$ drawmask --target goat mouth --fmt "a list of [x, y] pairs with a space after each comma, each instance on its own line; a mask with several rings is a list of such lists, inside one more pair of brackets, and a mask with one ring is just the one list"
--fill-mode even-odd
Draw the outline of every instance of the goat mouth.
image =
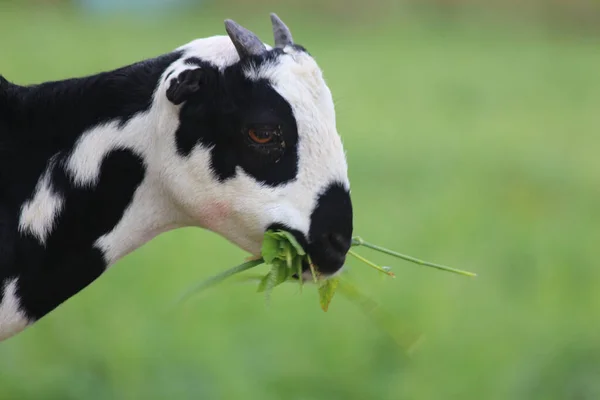
[[[312, 282], [314, 278], [313, 277], [311, 269], [308, 261], [304, 260], [302, 266], [302, 281]], [[325, 280], [333, 277], [341, 273], [343, 266], [334, 272], [323, 272], [319, 271], [318, 266], [315, 265], [315, 272], [317, 272], [317, 277], [316, 275], [317, 280]], [[291, 276], [295, 280], [300, 280], [300, 276], [296, 273]]]
[[[273, 223], [266, 230], [281, 230], [290, 233], [307, 253], [313, 264], [318, 280], [326, 279], [337, 275], [343, 268], [349, 247], [344, 244], [339, 246], [333, 246], [329, 245], [329, 241], [324, 244], [320, 241], [314, 242], [309, 242], [303, 233], [284, 224], [280, 223]], [[313, 281], [313, 274], [308, 260], [305, 257], [302, 262], [302, 281]], [[292, 274], [292, 279], [300, 279], [299, 273]]]
[[282, 230], [280, 231], [285, 231], [293, 235], [296, 240], [305, 251], [307, 251], [309, 246], [308, 241], [304, 234], [298, 230], [294, 229], [287, 225], [283, 223], [273, 223], [267, 227], [266, 231], [272, 230], [273, 231]]
[[[302, 280], [308, 280], [308, 279], [312, 280], [312, 274], [309, 263], [305, 258], [302, 262]], [[300, 275], [298, 273], [294, 273], [292, 276], [293, 279], [298, 280], [300, 279]]]

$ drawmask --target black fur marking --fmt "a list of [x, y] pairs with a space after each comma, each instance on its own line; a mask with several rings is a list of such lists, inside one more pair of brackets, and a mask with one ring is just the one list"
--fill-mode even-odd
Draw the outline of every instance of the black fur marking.
[[[17, 290], [24, 311], [30, 319], [38, 319], [84, 288], [103, 272], [106, 264], [101, 251], [93, 247], [94, 242], [118, 223], [145, 175], [145, 168], [141, 157], [126, 149], [114, 150], [104, 157], [97, 186], [76, 189], [65, 172], [64, 164], [81, 134], [100, 124], [115, 121], [122, 126], [136, 115], [148, 110], [161, 76], [172, 63], [181, 57], [181, 53], [175, 52], [112, 71], [86, 77], [23, 87], [0, 78], [0, 294], [6, 282], [15, 277], [19, 277]], [[33, 195], [37, 183], [47, 169], [50, 173], [52, 190], [65, 199], [63, 209], [57, 216], [53, 230], [43, 246], [33, 235], [18, 232], [18, 220], [23, 203]]]
[[0, 76], [0, 105], [5, 105], [7, 102], [9, 93], [8, 93], [11, 84], [1, 75]]
[[308, 251], [320, 271], [329, 274], [334, 273], [342, 267], [347, 253], [350, 247], [353, 230], [353, 214], [351, 198], [349, 192], [340, 184], [334, 183], [327, 188], [318, 199], [317, 205], [311, 216], [311, 223], [309, 233], [309, 242]]
[[295, 50], [299, 52], [303, 52], [309, 55], [310, 55], [306, 48], [305, 49], [302, 45], [296, 44], [292, 44], [291, 47], [295, 49]]
[[[4, 293], [4, 286], [6, 282], [4, 278], [13, 278], [16, 272], [14, 271], [15, 259], [15, 244], [16, 238], [14, 233], [16, 230], [16, 220], [15, 215], [12, 214], [8, 208], [0, 204], [0, 303], [1, 305]], [[2, 192], [2, 188], [0, 186], [0, 196]]]
[[106, 155], [102, 164], [100, 178], [97, 185], [92, 188], [73, 188], [61, 163], [55, 164], [52, 170], [52, 179], [54, 190], [65, 198], [65, 204], [44, 247], [36, 238], [29, 235], [24, 236], [18, 245], [16, 264], [20, 266], [18, 292], [22, 300], [22, 305], [29, 317], [35, 319], [40, 318], [77, 293], [93, 281], [104, 271], [105, 262], [101, 251], [93, 247], [94, 242], [101, 236], [111, 231], [123, 216], [145, 174], [145, 168], [142, 158], [128, 150], [113, 150]]
[[[244, 60], [221, 71], [209, 64], [198, 60], [196, 64], [205, 72], [202, 89], [188, 96], [180, 112], [180, 126], [176, 134], [178, 152], [183, 156], [188, 156], [197, 144], [211, 148], [211, 167], [219, 179], [223, 181], [235, 176], [236, 168], [240, 167], [258, 181], [268, 185], [276, 186], [294, 180], [298, 170], [298, 158], [297, 149], [298, 135], [296, 121], [291, 107], [266, 80], [252, 81], [245, 77], [243, 69], [248, 63], [259, 64], [269, 62], [277, 62], [277, 58], [281, 53], [281, 49], [275, 49], [267, 53]], [[285, 149], [275, 158], [270, 153], [273, 148], [250, 146], [246, 139], [246, 129], [253, 124], [261, 124], [281, 127]]]

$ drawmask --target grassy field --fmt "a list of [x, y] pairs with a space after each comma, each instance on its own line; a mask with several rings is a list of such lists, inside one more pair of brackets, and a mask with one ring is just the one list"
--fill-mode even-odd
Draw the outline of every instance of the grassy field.
[[[212, 233], [189, 229], [164, 234], [117, 264], [93, 285], [22, 334], [0, 345], [0, 399], [294, 399], [472, 399], [499, 400], [600, 399], [600, 270], [595, 252], [600, 244], [600, 85], [598, 39], [474, 19], [448, 20], [400, 14], [372, 25], [359, 25], [347, 19], [328, 24], [308, 14], [278, 11], [291, 27], [296, 39], [316, 55], [336, 98], [339, 128], [347, 148], [356, 214], [355, 230], [365, 238], [416, 256], [478, 272], [475, 280], [389, 260], [399, 278], [392, 281], [351, 262], [349, 276], [394, 316], [400, 326], [424, 333], [425, 340], [409, 360], [354, 304], [336, 296], [327, 314], [320, 310], [315, 290], [305, 290], [301, 296], [294, 285], [276, 290], [269, 308], [251, 285], [225, 286], [173, 310], [169, 305], [189, 285], [242, 260], [246, 255]], [[135, 20], [125, 17], [88, 18], [69, 12], [0, 9], [0, 73], [21, 84], [94, 73], [166, 52], [196, 37], [223, 33], [222, 19], [232, 16], [271, 41], [267, 14], [218, 11]]]

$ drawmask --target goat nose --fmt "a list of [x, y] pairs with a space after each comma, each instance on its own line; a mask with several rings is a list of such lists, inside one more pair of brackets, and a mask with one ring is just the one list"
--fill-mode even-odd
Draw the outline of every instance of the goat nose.
[[339, 233], [330, 233], [325, 235], [324, 239], [324, 243], [325, 247], [329, 247], [333, 251], [340, 254], [345, 255], [348, 251], [350, 249], [351, 241], [350, 239]]
[[319, 197], [315, 208], [311, 216], [311, 222], [309, 234], [309, 245], [308, 252], [319, 271], [327, 275], [337, 272], [345, 262], [347, 253], [350, 248], [353, 226], [352, 204], [349, 192], [343, 185], [334, 183], [328, 186]]
[[350, 247], [351, 239], [349, 236], [338, 233], [326, 233], [321, 235], [314, 241], [310, 245], [309, 252], [318, 270], [322, 273], [329, 275], [338, 271], [345, 263], [347, 253]]

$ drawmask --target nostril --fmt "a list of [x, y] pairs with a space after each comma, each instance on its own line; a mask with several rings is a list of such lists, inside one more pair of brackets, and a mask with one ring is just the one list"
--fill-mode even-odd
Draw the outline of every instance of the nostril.
[[344, 254], [348, 251], [350, 242], [342, 235], [338, 233], [331, 233], [326, 235], [326, 240], [332, 249], [340, 253]]
[[332, 274], [339, 270], [343, 265], [346, 259], [347, 254], [351, 244], [351, 240], [349, 236], [342, 233], [325, 233], [318, 236], [317, 240], [309, 242], [308, 252], [320, 272], [326, 274]]

